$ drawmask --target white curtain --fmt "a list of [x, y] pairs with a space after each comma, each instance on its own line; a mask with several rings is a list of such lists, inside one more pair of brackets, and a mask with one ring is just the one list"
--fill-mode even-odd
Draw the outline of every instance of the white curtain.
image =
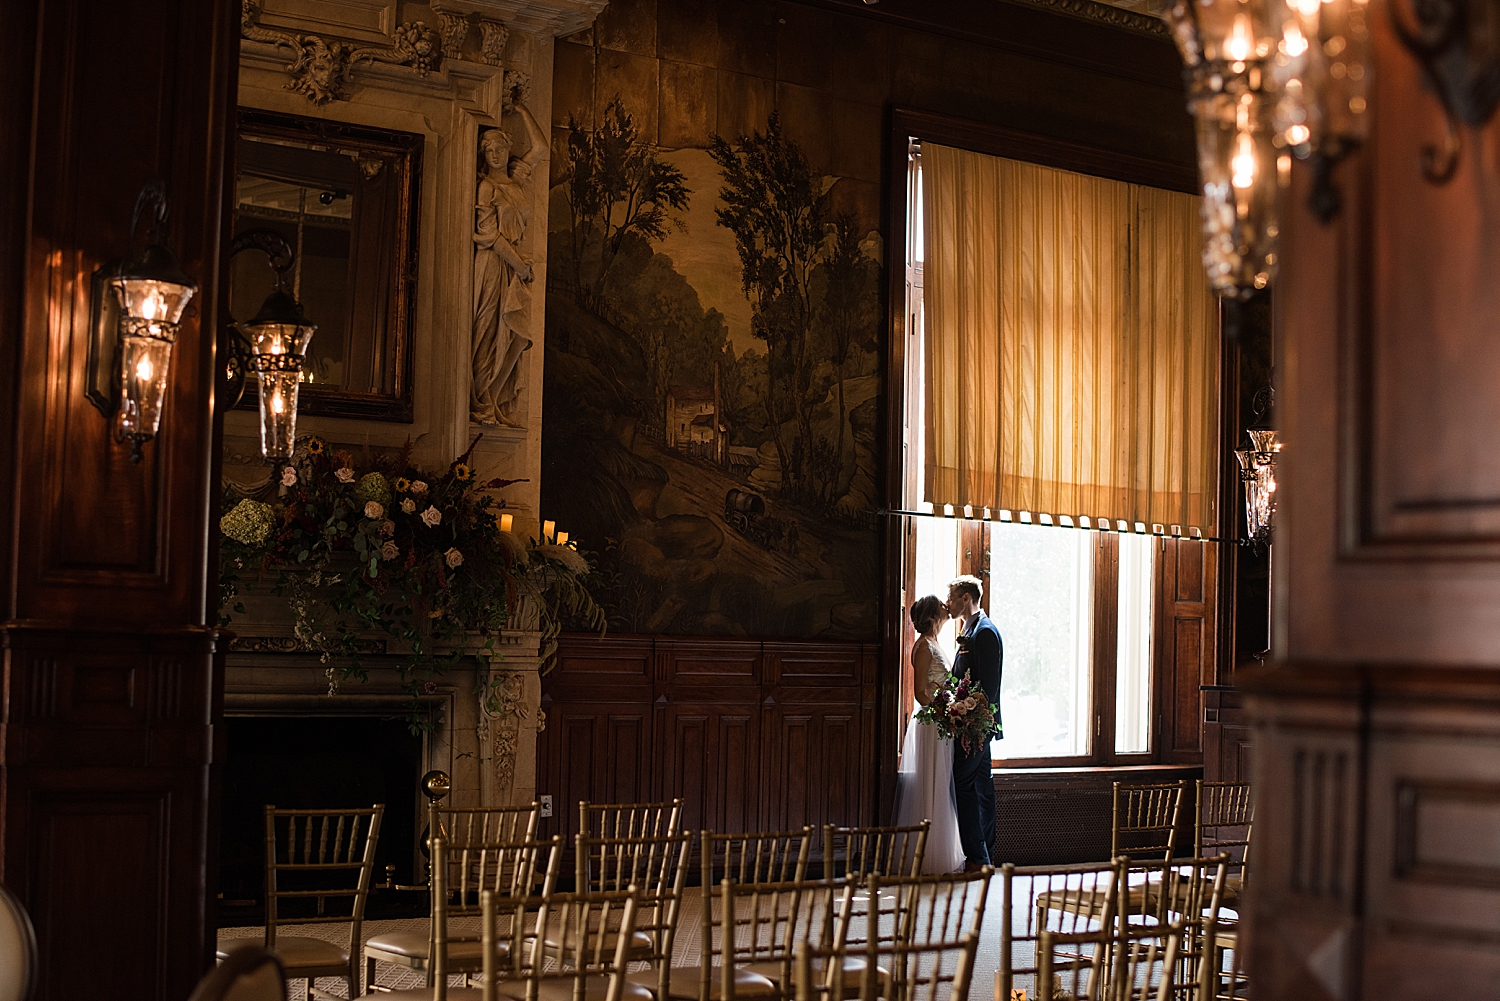
[[1218, 307], [1199, 262], [1197, 197], [925, 143], [922, 147], [926, 385], [925, 498], [935, 504], [1060, 516], [1212, 532], [1217, 526], [1218, 396]]

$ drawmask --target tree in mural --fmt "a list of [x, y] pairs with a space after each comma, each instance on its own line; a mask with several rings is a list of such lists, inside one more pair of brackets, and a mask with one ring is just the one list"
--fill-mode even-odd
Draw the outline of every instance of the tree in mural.
[[[649, 243], [664, 238], [673, 212], [685, 211], [691, 193], [679, 168], [659, 160], [657, 148], [642, 138], [634, 119], [617, 96], [606, 107], [599, 126], [590, 130], [569, 115], [567, 144], [568, 170], [566, 197], [572, 224], [574, 280], [581, 302], [587, 288], [596, 299], [604, 294], [605, 281], [628, 236], [635, 234]], [[592, 241], [597, 241], [598, 261], [586, 285], [584, 258], [590, 255]]]
[[[821, 293], [817, 318], [828, 339], [832, 362], [835, 368], [838, 406], [837, 440], [834, 452], [836, 469], [843, 463], [844, 435], [848, 414], [845, 398], [846, 369], [852, 352], [874, 332], [876, 300], [872, 293], [877, 284], [875, 263], [866, 256], [862, 248], [855, 213], [844, 210], [834, 218], [828, 240], [829, 247], [817, 278]], [[829, 493], [825, 497], [830, 503], [838, 499]], [[832, 481], [825, 488], [832, 490]]]
[[765, 342], [768, 373], [765, 404], [770, 429], [778, 449], [784, 491], [791, 497], [806, 496], [813, 448], [811, 413], [806, 403], [812, 377], [809, 330], [813, 311], [811, 278], [823, 237], [824, 195], [820, 178], [815, 177], [800, 146], [784, 134], [778, 113], [771, 113], [765, 132], [753, 132], [733, 143], [715, 135], [709, 152], [724, 174], [717, 220], [733, 233], [742, 267], [742, 287], [752, 306], [752, 335]]

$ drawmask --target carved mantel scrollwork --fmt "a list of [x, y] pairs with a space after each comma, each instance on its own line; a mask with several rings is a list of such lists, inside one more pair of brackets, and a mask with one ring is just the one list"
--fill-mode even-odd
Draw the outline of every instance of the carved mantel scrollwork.
[[[315, 106], [346, 98], [343, 90], [350, 81], [353, 68], [363, 63], [381, 63], [412, 67], [421, 78], [439, 68], [449, 49], [449, 37], [456, 28], [444, 19], [444, 33], [420, 21], [402, 23], [393, 33], [391, 46], [387, 48], [360, 46], [311, 34], [300, 34], [273, 29], [260, 25], [261, 0], [242, 0], [241, 36], [248, 40], [271, 44], [290, 51], [293, 60], [285, 66], [290, 78], [285, 89], [304, 94]], [[454, 50], [464, 37], [461, 31], [453, 45]]]

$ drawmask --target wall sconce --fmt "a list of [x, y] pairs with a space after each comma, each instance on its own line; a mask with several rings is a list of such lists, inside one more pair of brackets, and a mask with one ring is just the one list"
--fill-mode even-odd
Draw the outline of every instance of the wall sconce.
[[258, 387], [261, 446], [263, 456], [271, 463], [283, 463], [291, 458], [296, 436], [296, 414], [301, 372], [309, 345], [317, 326], [308, 320], [296, 299], [284, 289], [285, 278], [294, 260], [294, 251], [280, 234], [268, 229], [252, 229], [238, 235], [231, 245], [230, 260], [245, 250], [256, 249], [264, 253], [277, 276], [275, 287], [253, 318], [243, 323], [229, 322], [222, 347], [226, 360], [227, 395], [232, 396], [231, 408], [242, 398], [246, 376], [254, 372]]
[[198, 289], [197, 284], [181, 270], [173, 253], [164, 245], [168, 207], [163, 182], [154, 179], [140, 190], [132, 216], [128, 251], [133, 255], [137, 230], [144, 215], [149, 217], [148, 244], [138, 257], [107, 263], [93, 275], [88, 398], [108, 418], [116, 419], [116, 439], [131, 442], [131, 461], [138, 464], [143, 457], [142, 446], [158, 432], [167, 391], [172, 353], [182, 314]]
[[[1251, 442], [1251, 449], [1235, 451], [1240, 469], [1240, 477], [1245, 493], [1246, 519], [1248, 543], [1255, 546], [1264, 546], [1270, 543], [1276, 506], [1276, 468], [1278, 456], [1283, 447], [1275, 430], [1257, 427], [1246, 430]], [[1257, 393], [1252, 405], [1257, 418], [1257, 424], [1262, 423], [1274, 402], [1274, 390], [1267, 386]]]

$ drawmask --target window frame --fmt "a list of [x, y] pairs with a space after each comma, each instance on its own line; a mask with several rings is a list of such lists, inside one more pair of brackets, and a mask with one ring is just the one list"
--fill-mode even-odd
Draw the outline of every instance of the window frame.
[[[915, 514], [903, 509], [908, 492], [910, 445], [922, 422], [909, 422], [909, 383], [918, 359], [909, 352], [916, 343], [911, 315], [909, 256], [910, 157], [916, 143], [927, 141], [1132, 183], [1192, 193], [1199, 190], [1195, 163], [1126, 154], [924, 111], [894, 108], [891, 113], [887, 218], [890, 234], [887, 264], [890, 329], [887, 365], [887, 493], [894, 516], [888, 519], [884, 578], [887, 604], [893, 611], [884, 641], [885, 676], [897, 682], [882, 686], [882, 718], [897, 724], [890, 739], [882, 741], [886, 775], [894, 777], [897, 753], [911, 713], [913, 682], [907, 654], [916, 636], [905, 611], [914, 597]], [[992, 759], [992, 768], [1032, 770], [1107, 767], [1171, 763], [1194, 764], [1202, 762], [1202, 685], [1216, 682], [1219, 655], [1218, 542], [1157, 538], [1153, 555], [1153, 646], [1151, 670], [1151, 731], [1148, 752], [1115, 752], [1118, 571], [1118, 534], [1092, 531], [1096, 541], [1092, 631], [1091, 714], [1095, 729], [1089, 755], [1061, 757]], [[1173, 646], [1179, 618], [1172, 597], [1181, 591], [1168, 578], [1167, 546], [1202, 545], [1202, 594], [1207, 596], [1197, 678], [1184, 677]], [[959, 571], [988, 579], [988, 524], [965, 520], [960, 531]], [[1197, 706], [1197, 748], [1182, 748], [1177, 737], [1176, 705], [1186, 698], [1190, 687]], [[1206, 526], [1219, 538], [1228, 508], [1220, 507], [1220, 525]], [[1167, 718], [1172, 715], [1172, 745], [1168, 747]], [[1169, 561], [1175, 575], [1180, 552]], [[989, 614], [989, 588], [983, 606]]]

